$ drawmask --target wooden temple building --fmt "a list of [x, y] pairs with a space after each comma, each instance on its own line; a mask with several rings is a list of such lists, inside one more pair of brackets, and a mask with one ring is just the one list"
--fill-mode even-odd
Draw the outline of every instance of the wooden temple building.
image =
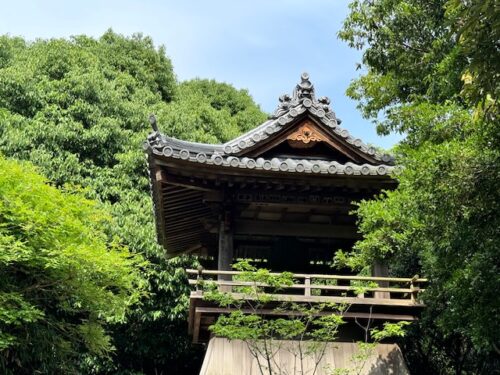
[[[329, 265], [338, 249], [349, 251], [360, 236], [357, 230], [356, 217], [351, 214], [353, 202], [371, 198], [382, 190], [395, 188], [396, 182], [391, 176], [396, 167], [391, 155], [383, 154], [349, 134], [331, 108], [329, 98], [317, 96], [308, 75], [304, 73], [291, 95], [281, 95], [278, 107], [269, 120], [252, 130], [224, 144], [205, 144], [183, 141], [161, 134], [156, 127], [145, 144], [149, 167], [158, 239], [170, 257], [186, 254], [198, 255], [205, 269], [187, 271], [194, 278], [215, 277], [221, 285], [230, 288], [238, 283], [232, 280], [231, 264], [238, 258], [253, 258], [257, 266], [276, 271], [294, 272], [297, 282], [294, 291], [288, 296], [299, 302], [345, 301], [352, 305], [346, 318], [368, 318], [382, 321], [415, 319], [422, 305], [418, 301], [419, 283], [426, 281], [415, 277], [389, 278], [384, 264], [375, 264], [371, 277], [356, 277], [348, 270], [339, 270], [336, 276]], [[194, 342], [208, 340], [207, 327], [218, 315], [227, 311], [204, 301], [202, 291], [192, 291], [189, 327]], [[355, 279], [376, 282], [378, 286], [361, 295], [353, 295], [349, 284]], [[338, 280], [335, 286], [314, 282], [322, 279]]]

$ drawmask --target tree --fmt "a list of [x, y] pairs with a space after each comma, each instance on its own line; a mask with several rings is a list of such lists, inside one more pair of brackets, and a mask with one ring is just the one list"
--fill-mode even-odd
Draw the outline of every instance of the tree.
[[[241, 260], [233, 265], [234, 269], [242, 272], [238, 275], [238, 280], [247, 285], [238, 287], [232, 291], [244, 296], [243, 298], [217, 288], [217, 283], [205, 282], [200, 286], [205, 288], [204, 299], [214, 302], [223, 307], [231, 307], [236, 311], [219, 316], [216, 322], [209, 328], [215, 335], [233, 340], [242, 340], [247, 346], [251, 354], [256, 360], [261, 374], [315, 374], [321, 362], [328, 347], [328, 343], [335, 340], [340, 326], [345, 323], [342, 316], [347, 309], [346, 305], [325, 303], [314, 306], [307, 304], [288, 302], [279, 302], [272, 299], [274, 294], [294, 284], [293, 274], [286, 272], [278, 274], [272, 274], [268, 269], [258, 269], [248, 260]], [[282, 312], [283, 317], [271, 318], [260, 315], [258, 311], [268, 307], [273, 302], [278, 304], [272, 310], [277, 313]], [[293, 365], [279, 360], [279, 352], [289, 352], [294, 359]], [[304, 367], [308, 360], [315, 365], [313, 369]], [[326, 309], [332, 313], [322, 316], [317, 316]], [[296, 313], [287, 317], [286, 311], [292, 311]]]
[[[354, 353], [344, 368], [339, 368], [337, 363], [328, 363], [324, 360], [326, 352], [335, 349], [335, 342], [338, 338], [339, 330], [344, 323], [344, 315], [351, 306], [346, 303], [320, 303], [294, 302], [277, 298], [286, 289], [298, 284], [290, 272], [272, 273], [269, 270], [255, 267], [250, 259], [241, 259], [232, 266], [239, 274], [233, 276], [233, 282], [240, 285], [228, 287], [220, 285], [214, 281], [198, 279], [197, 290], [203, 289], [203, 299], [228, 309], [228, 313], [220, 315], [210, 329], [215, 336], [243, 342], [256, 362], [261, 374], [285, 374], [312, 375], [325, 372], [333, 375], [366, 374], [365, 364], [375, 355], [376, 344], [390, 337], [401, 337], [405, 335], [404, 327], [410, 322], [384, 323], [382, 328], [372, 327], [373, 320], [369, 319], [365, 325], [355, 321], [364, 330], [365, 342], [358, 342], [358, 351]], [[366, 292], [372, 285], [355, 283], [350, 288], [355, 295]], [[265, 310], [268, 315], [262, 315]]]
[[113, 349], [107, 326], [125, 322], [127, 312], [145, 293], [141, 271], [148, 265], [140, 255], [133, 254], [120, 243], [119, 239], [106, 233], [104, 223], [111, 221], [110, 216], [94, 202], [84, 198], [80, 192], [68, 190], [62, 192], [53, 187], [27, 163], [21, 163], [0, 156], [0, 370], [4, 374], [71, 373], [76, 371], [75, 360], [81, 352], [102, 356], [109, 355]]
[[235, 138], [243, 132], [247, 131], [266, 120], [267, 116], [257, 107], [246, 90], [237, 90], [229, 84], [221, 83], [211, 80], [194, 79], [178, 84], [177, 99], [168, 106], [158, 112], [158, 119], [160, 124], [165, 124], [163, 131], [168, 135], [181, 139], [209, 143], [222, 143]]
[[365, 116], [374, 120], [380, 133], [397, 132], [405, 135], [403, 142], [394, 150], [404, 171], [396, 176], [400, 184], [394, 192], [386, 192], [373, 201], [361, 202], [358, 211], [363, 240], [357, 243], [347, 263], [357, 269], [377, 259], [390, 259], [393, 273], [423, 273], [432, 281], [424, 299], [428, 306], [419, 326], [405, 343], [412, 367], [419, 373], [491, 373], [498, 365], [498, 339], [500, 332], [496, 321], [500, 315], [497, 291], [500, 286], [498, 258], [500, 195], [497, 184], [500, 173], [500, 130], [498, 126], [498, 84], [499, 70], [498, 34], [500, 30], [497, 12], [492, 1], [466, 1], [376, 0], [368, 2], [352, 1], [350, 13], [339, 35], [352, 46], [363, 49], [363, 62], [366, 72], [352, 83], [348, 90], [350, 96], [360, 101], [360, 108]]
[[[194, 141], [224, 142], [267, 118], [245, 91], [212, 81], [194, 80], [179, 84], [163, 47], [155, 48], [151, 39], [138, 34], [127, 38], [108, 30], [99, 40], [81, 35], [67, 39], [39, 40], [32, 42], [6, 36], [0, 37], [0, 151], [10, 157], [31, 161], [56, 186], [70, 184], [82, 186], [87, 197], [101, 201], [114, 220], [106, 224], [110, 233], [117, 234], [131, 251], [144, 254], [152, 265], [143, 272], [148, 281], [148, 296], [132, 311], [127, 323], [113, 326], [114, 345], [118, 348], [113, 355], [114, 363], [85, 359], [86, 372], [115, 372], [124, 369], [153, 373], [186, 371], [183, 366], [197, 364], [190, 360], [190, 342], [187, 336], [186, 319], [189, 289], [183, 269], [196, 266], [194, 258], [180, 257], [167, 261], [164, 252], [156, 242], [148, 180], [142, 145], [151, 130], [147, 122], [150, 113], [156, 113], [163, 132], [178, 138]], [[166, 366], [179, 366], [169, 370]]]

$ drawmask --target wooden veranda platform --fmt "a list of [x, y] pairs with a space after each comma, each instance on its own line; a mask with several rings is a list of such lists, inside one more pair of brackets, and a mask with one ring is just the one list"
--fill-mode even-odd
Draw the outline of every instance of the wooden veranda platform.
[[[293, 316], [301, 313], [294, 311], [276, 311], [275, 307], [278, 302], [287, 302], [306, 303], [311, 305], [323, 303], [332, 303], [348, 305], [349, 309], [341, 314], [346, 319], [367, 319], [385, 321], [410, 321], [418, 319], [421, 308], [425, 306], [419, 300], [419, 294], [425, 290], [421, 287], [427, 280], [416, 276], [412, 278], [374, 277], [334, 275], [302, 274], [293, 274], [294, 284], [286, 286], [278, 294], [274, 293], [270, 296], [272, 301], [256, 312], [250, 309], [240, 309], [245, 313], [256, 313], [260, 315], [277, 316]], [[207, 330], [219, 315], [230, 313], [235, 308], [221, 307], [204, 299], [204, 295], [201, 285], [207, 282], [215, 283], [218, 288], [238, 299], [251, 299], [252, 297], [235, 291], [238, 287], [253, 286], [252, 282], [236, 280], [242, 272], [232, 271], [204, 270], [187, 269], [189, 284], [195, 286], [196, 290], [192, 291], [190, 297], [189, 324], [189, 332], [193, 338], [193, 342], [206, 341], [209, 337]], [[363, 294], [356, 294], [355, 282], [369, 282], [372, 287], [363, 287]], [[323, 315], [335, 313], [334, 311], [323, 310], [317, 315]], [[221, 277], [234, 278], [234, 280], [220, 280]], [[266, 287], [262, 284], [254, 284], [259, 287]]]

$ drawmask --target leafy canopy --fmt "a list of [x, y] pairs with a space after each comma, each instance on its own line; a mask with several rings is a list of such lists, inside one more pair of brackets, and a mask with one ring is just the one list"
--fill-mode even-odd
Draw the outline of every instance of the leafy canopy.
[[0, 157], [0, 367], [3, 373], [21, 373], [71, 371], [72, 367], [66, 359], [76, 356], [82, 350], [100, 354], [109, 353], [113, 348], [105, 325], [125, 322], [127, 310], [134, 304], [138, 303], [145, 292], [141, 271], [147, 265], [141, 256], [130, 252], [115, 238], [111, 238], [103, 229], [103, 223], [111, 221], [110, 216], [92, 201], [85, 199], [80, 192], [60, 191], [52, 186], [27, 163], [22, 163]]
[[136, 305], [127, 323], [113, 326], [114, 345], [117, 349], [114, 354], [115, 364], [90, 363], [82, 372], [115, 371], [125, 368], [154, 373], [171, 365], [171, 372], [183, 372], [182, 363], [190, 363], [191, 353], [185, 325], [189, 290], [183, 269], [195, 266], [194, 259], [181, 257], [166, 262], [163, 251], [156, 242], [148, 180], [142, 145], [151, 129], [146, 122], [150, 113], [156, 114], [162, 131], [166, 134], [191, 141], [224, 142], [261, 122], [266, 118], [246, 91], [236, 89], [229, 85], [207, 80], [195, 80], [178, 83], [164, 47], [156, 48], [151, 39], [140, 34], [127, 37], [109, 31], [97, 39], [85, 36], [29, 42], [19, 38], [0, 36], [0, 152], [10, 157], [31, 161], [56, 186], [68, 184], [82, 186], [87, 196], [101, 201], [114, 220], [105, 223], [108, 232], [119, 237], [133, 253], [143, 253], [152, 265], [144, 271], [149, 298], [144, 298], [141, 305]]
[[457, 373], [463, 370], [486, 373], [495, 367], [493, 351], [498, 351], [499, 328], [496, 319], [500, 313], [496, 292], [500, 286], [498, 263], [500, 195], [497, 185], [500, 174], [500, 129], [498, 125], [500, 59], [498, 45], [500, 27], [495, 1], [423, 0], [385, 0], [363, 1], [354, 0], [350, 6], [350, 12], [339, 35], [355, 48], [362, 48], [364, 73], [349, 86], [348, 95], [358, 100], [363, 114], [374, 121], [380, 133], [399, 132], [406, 136], [403, 142], [394, 150], [404, 170], [397, 178], [400, 186], [394, 191], [385, 193], [373, 201], [361, 202], [358, 212], [363, 240], [357, 243], [351, 256], [343, 259], [354, 268], [362, 268], [377, 259], [388, 259], [394, 274], [423, 274], [431, 280], [425, 299], [427, 308], [414, 343], [408, 344], [420, 359], [412, 366], [423, 373]]

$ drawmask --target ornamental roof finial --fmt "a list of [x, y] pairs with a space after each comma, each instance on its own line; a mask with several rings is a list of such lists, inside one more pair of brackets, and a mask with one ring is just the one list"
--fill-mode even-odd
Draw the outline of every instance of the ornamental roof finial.
[[294, 94], [299, 100], [305, 98], [314, 99], [314, 87], [312, 83], [311, 83], [309, 79], [309, 75], [307, 72], [303, 72], [301, 76], [301, 81], [296, 87]]
[[155, 116], [154, 114], [150, 114], [149, 119], [149, 121], [152, 127], [154, 132], [158, 132], [159, 130], [157, 125], [157, 121]]
[[321, 117], [325, 117], [335, 122], [335, 125], [339, 125], [342, 121], [337, 118], [330, 106], [330, 100], [325, 96], [316, 99], [314, 86], [310, 81], [308, 73], [305, 72], [301, 74], [301, 82], [297, 84], [291, 96], [287, 94], [280, 96], [278, 106], [271, 118], [277, 119], [282, 116], [287, 116], [291, 114], [294, 117], [307, 110], [311, 114]]

